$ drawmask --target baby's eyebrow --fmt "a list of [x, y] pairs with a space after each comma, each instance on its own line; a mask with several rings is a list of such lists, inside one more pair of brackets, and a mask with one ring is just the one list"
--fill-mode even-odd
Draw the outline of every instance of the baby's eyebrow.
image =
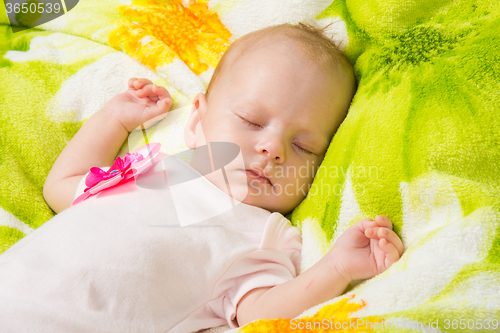
[[265, 111], [267, 111], [267, 110], [263, 105], [259, 104], [255, 104], [254, 102], [247, 100], [233, 100], [229, 101], [228, 105], [230, 109], [244, 109], [250, 111], [255, 111], [261, 109]]
[[228, 108], [231, 112], [235, 112], [240, 111], [252, 117], [254, 121], [261, 122], [265, 120], [267, 109], [259, 104], [257, 105], [249, 101], [248, 102], [244, 101], [230, 101], [228, 104]]

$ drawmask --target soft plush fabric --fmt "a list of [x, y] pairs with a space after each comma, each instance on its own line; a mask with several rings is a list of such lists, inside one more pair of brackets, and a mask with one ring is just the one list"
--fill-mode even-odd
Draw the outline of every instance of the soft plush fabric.
[[[180, 159], [159, 155], [155, 163], [147, 172], [98, 194], [65, 210], [16, 243], [0, 256], [0, 320], [3, 332], [117, 332], [160, 332], [183, 333], [228, 324], [236, 328], [236, 305], [249, 290], [281, 284], [296, 277], [300, 269], [301, 236], [299, 230], [280, 214], [242, 203], [232, 204], [233, 199]], [[199, 222], [186, 225], [182, 219], [186, 214], [200, 217]], [[85, 181], [82, 177], [75, 198], [83, 193]]]
[[[484, 329], [487, 319], [500, 318], [500, 192], [500, 116], [500, 9], [496, 0], [385, 1], [359, 0], [269, 1], [265, 0], [161, 1], [98, 1], [82, 0], [71, 12], [40, 27], [14, 36], [8, 36], [3, 26], [0, 48], [0, 76], [4, 82], [0, 89], [0, 224], [0, 242], [5, 249], [50, 218], [53, 214], [44, 202], [41, 192], [44, 180], [55, 158], [85, 120], [102, 106], [109, 97], [124, 90], [129, 76], [145, 76], [166, 87], [174, 95], [174, 108], [186, 109], [196, 93], [204, 90], [222, 52], [239, 36], [266, 26], [287, 22], [310, 21], [323, 25], [334, 22], [327, 31], [341, 46], [355, 65], [359, 88], [346, 119], [333, 140], [323, 165], [307, 198], [292, 214], [292, 222], [301, 228], [303, 240], [302, 271], [309, 267], [328, 251], [341, 232], [361, 218], [383, 214], [390, 217], [407, 250], [401, 260], [383, 274], [354, 287], [348, 294], [306, 311], [294, 327], [289, 320], [260, 320], [239, 330], [251, 332], [287, 332], [323, 319], [353, 331], [352, 322], [359, 319], [364, 331], [378, 330], [382, 323], [407, 324], [400, 331], [412, 332], [435, 328], [445, 331], [461, 330], [464, 321], [468, 328]], [[185, 149], [180, 142], [177, 119], [164, 134], [177, 138], [177, 152]], [[152, 128], [152, 132], [168, 127], [165, 120]], [[490, 321], [487, 331], [495, 331]]]

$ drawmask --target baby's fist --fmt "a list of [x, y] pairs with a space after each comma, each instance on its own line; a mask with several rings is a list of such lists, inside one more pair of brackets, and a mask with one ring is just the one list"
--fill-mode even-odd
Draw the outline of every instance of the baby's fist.
[[335, 243], [329, 254], [337, 270], [348, 280], [354, 280], [367, 279], [381, 273], [387, 269], [400, 258], [404, 250], [401, 240], [392, 229], [392, 224], [388, 217], [384, 216], [376, 216], [375, 221], [369, 218], [361, 220], [346, 230]]
[[172, 100], [168, 91], [164, 88], [153, 84], [149, 79], [139, 79], [133, 78], [128, 81], [129, 89], [124, 93], [115, 96], [105, 105], [104, 110], [106, 112], [122, 124], [125, 129], [130, 132], [142, 125], [146, 128], [151, 124], [150, 120], [160, 121], [163, 117], [157, 118], [165, 114], [170, 108], [172, 104]]

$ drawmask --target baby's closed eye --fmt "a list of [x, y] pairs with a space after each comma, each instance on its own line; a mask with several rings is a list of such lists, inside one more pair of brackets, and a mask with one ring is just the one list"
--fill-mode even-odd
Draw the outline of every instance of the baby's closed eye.
[[303, 148], [297, 144], [294, 144], [299, 150], [303, 152], [311, 155], [315, 155], [314, 153], [304, 148]]
[[244, 118], [240, 116], [237, 116], [242, 119], [244, 123], [248, 124], [250, 126], [254, 127], [258, 127], [260, 128], [261, 126]]

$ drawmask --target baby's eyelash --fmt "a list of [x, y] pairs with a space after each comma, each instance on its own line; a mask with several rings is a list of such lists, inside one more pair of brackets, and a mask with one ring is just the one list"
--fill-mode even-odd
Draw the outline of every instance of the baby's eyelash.
[[244, 118], [243, 118], [240, 116], [239, 116], [245, 123], [251, 126], [256, 127], [260, 127], [260, 125], [253, 123], [249, 121]]
[[295, 144], [298, 148], [300, 150], [308, 154], [314, 155], [312, 154], [315, 154]]

